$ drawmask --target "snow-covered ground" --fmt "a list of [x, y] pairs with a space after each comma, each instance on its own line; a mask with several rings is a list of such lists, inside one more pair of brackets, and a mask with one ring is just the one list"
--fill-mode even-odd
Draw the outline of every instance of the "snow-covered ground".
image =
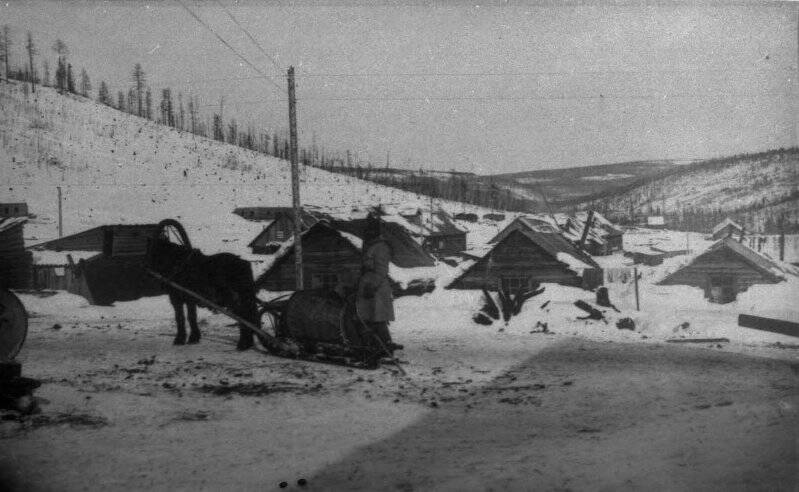
[[[22, 420], [0, 420], [0, 479], [14, 490], [278, 490], [281, 480], [297, 491], [296, 479], [306, 478], [308, 490], [403, 490], [704, 489], [727, 490], [759, 488], [789, 491], [795, 484], [799, 351], [794, 338], [737, 328], [724, 316], [675, 317], [655, 323], [643, 322], [644, 316], [668, 310], [663, 306], [632, 314], [618, 298], [622, 314], [609, 314], [611, 323], [576, 320], [582, 313], [570, 304], [577, 299], [592, 300], [589, 292], [548, 284], [544, 293], [532, 299], [508, 325], [479, 326], [470, 320], [481, 298], [472, 291], [445, 291], [397, 299], [393, 337], [406, 348], [400, 352], [405, 377], [390, 366], [371, 371], [278, 358], [259, 351], [236, 352], [237, 333], [226, 318], [201, 311], [202, 343], [178, 347], [171, 345], [174, 329], [169, 302], [162, 296], [105, 307], [90, 306], [78, 296], [19, 294], [32, 318], [28, 339], [19, 358], [25, 374], [43, 381], [36, 394], [41, 400], [42, 413]], [[663, 340], [678, 337], [730, 337], [730, 343], [670, 344]], [[636, 331], [618, 330], [612, 320], [630, 314], [638, 322]], [[684, 320], [691, 321], [687, 331], [670, 327]], [[548, 334], [541, 331], [539, 320], [548, 324]]]

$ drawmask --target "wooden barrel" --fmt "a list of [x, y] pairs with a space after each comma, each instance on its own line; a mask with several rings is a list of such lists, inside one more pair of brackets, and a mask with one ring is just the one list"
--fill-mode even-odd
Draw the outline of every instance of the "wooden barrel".
[[364, 345], [362, 338], [362, 331], [359, 327], [352, 307], [347, 305], [345, 301], [331, 292], [311, 290], [297, 292], [291, 296], [286, 305], [283, 317], [283, 334], [301, 342], [330, 344], [345, 347], [355, 347]]
[[9, 291], [4, 289], [0, 289], [0, 361], [7, 361], [13, 359], [19, 352], [25, 340], [28, 326], [28, 318], [24, 307], [18, 297]]

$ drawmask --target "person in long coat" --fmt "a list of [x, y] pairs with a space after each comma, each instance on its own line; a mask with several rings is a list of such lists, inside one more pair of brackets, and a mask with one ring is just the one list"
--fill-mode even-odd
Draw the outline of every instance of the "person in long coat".
[[389, 351], [400, 347], [393, 343], [388, 327], [389, 323], [395, 319], [394, 314], [392, 292], [388, 274], [392, 251], [391, 246], [381, 233], [379, 218], [370, 216], [364, 233], [364, 237], [361, 276], [359, 280], [356, 301], [357, 312], [360, 317], [374, 333], [378, 336]]

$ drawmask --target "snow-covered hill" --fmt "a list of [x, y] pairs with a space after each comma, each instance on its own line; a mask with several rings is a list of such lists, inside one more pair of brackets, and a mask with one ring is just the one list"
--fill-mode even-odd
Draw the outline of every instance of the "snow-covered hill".
[[[101, 224], [155, 222], [167, 217], [177, 218], [185, 224], [194, 243], [207, 252], [227, 251], [244, 254], [248, 243], [263, 228], [261, 224], [246, 221], [231, 213], [238, 206], [291, 206], [290, 164], [285, 161], [167, 127], [76, 96], [60, 95], [51, 88], [39, 88], [35, 94], [25, 94], [21, 84], [1, 82], [0, 87], [0, 202], [25, 201], [36, 218], [25, 227], [28, 245], [57, 237], [57, 186], [63, 191], [64, 234], [70, 234]], [[417, 202], [425, 206], [429, 201], [414, 194], [314, 168], [301, 166], [301, 197], [303, 205], [343, 213], [360, 206]], [[462, 211], [487, 212], [460, 204], [436, 201], [435, 205], [456, 212]], [[488, 225], [488, 232], [475, 231], [475, 237], [489, 236], [496, 232], [497, 225]]]
[[631, 209], [636, 213], [677, 214], [691, 209], [706, 212], [717, 211], [740, 214], [748, 223], [749, 228], [760, 229], [767, 218], [785, 212], [790, 223], [799, 222], [799, 213], [796, 206], [799, 194], [799, 148], [790, 148], [755, 154], [703, 161], [680, 167], [677, 172], [653, 179], [608, 197], [597, 197], [593, 203], [600, 202], [609, 214], [627, 215]]

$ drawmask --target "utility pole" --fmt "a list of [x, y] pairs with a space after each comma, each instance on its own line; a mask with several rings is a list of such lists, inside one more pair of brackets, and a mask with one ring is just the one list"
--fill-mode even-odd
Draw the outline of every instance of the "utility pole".
[[57, 186], [58, 211], [58, 236], [60, 239], [63, 235], [62, 209], [62, 191], [61, 186]]
[[223, 134], [224, 132], [223, 114], [224, 100], [224, 95], [220, 97], [220, 125], [222, 128]]
[[294, 241], [295, 263], [296, 290], [303, 290], [302, 246], [301, 241], [301, 218], [299, 177], [297, 143], [296, 110], [294, 67], [290, 66], [288, 70], [289, 126], [289, 146], [291, 166], [292, 190], [292, 201], [294, 216]]

